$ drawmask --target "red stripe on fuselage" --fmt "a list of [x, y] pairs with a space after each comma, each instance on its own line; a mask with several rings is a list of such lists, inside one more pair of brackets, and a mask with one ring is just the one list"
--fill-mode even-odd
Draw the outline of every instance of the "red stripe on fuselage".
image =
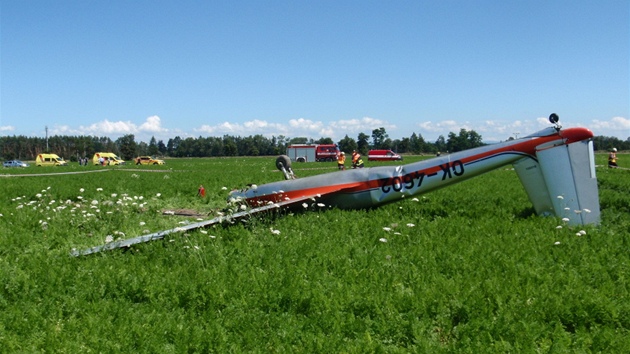
[[[546, 136], [527, 138], [522, 141], [518, 140], [494, 149], [467, 156], [455, 153], [462, 157], [455, 156], [455, 159], [449, 162], [458, 161], [466, 166], [475, 163], [481, 163], [485, 160], [508, 154], [520, 155], [522, 157], [528, 156], [535, 159], [537, 148], [544, 144], [552, 146], [571, 143], [588, 139], [593, 137], [593, 133], [589, 130], [585, 128], [569, 128], [558, 133]], [[356, 193], [365, 192], [374, 189], [382, 188], [382, 179], [373, 179], [375, 180], [362, 181], [350, 183], [327, 185], [301, 189], [285, 191], [281, 193], [275, 193], [254, 197], [246, 199], [248, 204], [254, 206], [258, 206], [266, 204], [270, 202], [276, 203], [290, 199], [294, 199], [306, 197], [314, 197], [323, 196], [343, 190], [343, 193]], [[444, 171], [444, 159], [435, 165], [415, 171], [411, 171], [400, 177], [416, 176], [420, 173], [430, 176], [438, 173]], [[390, 186], [394, 184], [393, 180], [385, 185]]]

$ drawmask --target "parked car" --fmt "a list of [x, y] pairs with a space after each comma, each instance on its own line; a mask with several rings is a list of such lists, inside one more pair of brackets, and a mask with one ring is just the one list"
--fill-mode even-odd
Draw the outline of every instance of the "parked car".
[[402, 156], [390, 150], [370, 150], [368, 153], [368, 161], [399, 161], [403, 159]]
[[23, 162], [19, 160], [11, 160], [3, 162], [3, 166], [6, 167], [27, 167], [30, 165], [27, 163]]
[[137, 165], [161, 165], [165, 164], [164, 160], [153, 158], [155, 157], [147, 156], [140, 156], [135, 159], [136, 166]]

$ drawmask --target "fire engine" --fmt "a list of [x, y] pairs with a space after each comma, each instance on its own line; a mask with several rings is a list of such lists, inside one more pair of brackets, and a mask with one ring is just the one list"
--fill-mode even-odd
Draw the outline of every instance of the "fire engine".
[[315, 161], [320, 162], [325, 162], [336, 161], [339, 150], [338, 146], [335, 144], [295, 144], [287, 147], [286, 155], [294, 162], [311, 162]]

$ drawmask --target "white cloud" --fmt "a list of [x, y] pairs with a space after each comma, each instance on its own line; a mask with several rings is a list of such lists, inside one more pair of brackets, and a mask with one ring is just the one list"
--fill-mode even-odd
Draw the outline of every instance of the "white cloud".
[[626, 135], [630, 135], [630, 119], [622, 117], [614, 117], [607, 121], [597, 120], [593, 120], [591, 126], [593, 130], [612, 131], [616, 131], [614, 130], [625, 132]]
[[10, 126], [0, 126], [0, 131], [14, 131], [16, 127], [8, 125]]
[[258, 134], [271, 136], [274, 135], [285, 134], [290, 130], [285, 126], [260, 120], [252, 120], [241, 124], [237, 123], [224, 122], [217, 125], [202, 125], [201, 127], [193, 129], [195, 132], [208, 134], [209, 135], [224, 135], [224, 134], [237, 136], [246, 135], [256, 135]]
[[82, 125], [77, 128], [73, 128], [66, 125], [57, 125], [52, 128], [50, 132], [53, 135], [82, 135], [105, 136], [116, 136], [130, 134], [155, 133], [166, 133], [170, 130], [162, 127], [160, 116], [149, 116], [142, 124], [138, 125], [130, 121], [111, 121], [107, 119], [85, 126]]
[[262, 120], [254, 120], [241, 123], [233, 123], [225, 122], [215, 125], [203, 125], [193, 131], [210, 135], [221, 135], [225, 134], [236, 135], [252, 135], [259, 134], [267, 136], [278, 136], [282, 135], [289, 138], [302, 137], [317, 139], [321, 137], [329, 137], [336, 141], [340, 140], [346, 135], [356, 138], [360, 132], [370, 135], [373, 130], [384, 126], [389, 135], [397, 127], [385, 121], [368, 117], [358, 119], [332, 121], [327, 123], [303, 118], [290, 119], [286, 124], [274, 123]]
[[148, 117], [144, 123], [140, 125], [139, 130], [139, 131], [143, 132], [162, 133], [168, 132], [168, 129], [162, 127], [161, 124], [161, 120], [159, 116], [156, 115]]

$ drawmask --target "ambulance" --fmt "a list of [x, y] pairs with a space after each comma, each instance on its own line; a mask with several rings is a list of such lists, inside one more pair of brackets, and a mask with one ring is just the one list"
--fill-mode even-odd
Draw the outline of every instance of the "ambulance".
[[36, 166], [66, 166], [68, 165], [66, 161], [62, 158], [55, 154], [51, 154], [43, 153], [36, 156]]
[[[120, 158], [115, 154], [110, 152], [98, 152], [94, 154], [93, 159], [93, 164], [96, 165], [124, 165], [125, 161]], [[102, 161], [101, 163], [101, 159], [102, 157]]]

